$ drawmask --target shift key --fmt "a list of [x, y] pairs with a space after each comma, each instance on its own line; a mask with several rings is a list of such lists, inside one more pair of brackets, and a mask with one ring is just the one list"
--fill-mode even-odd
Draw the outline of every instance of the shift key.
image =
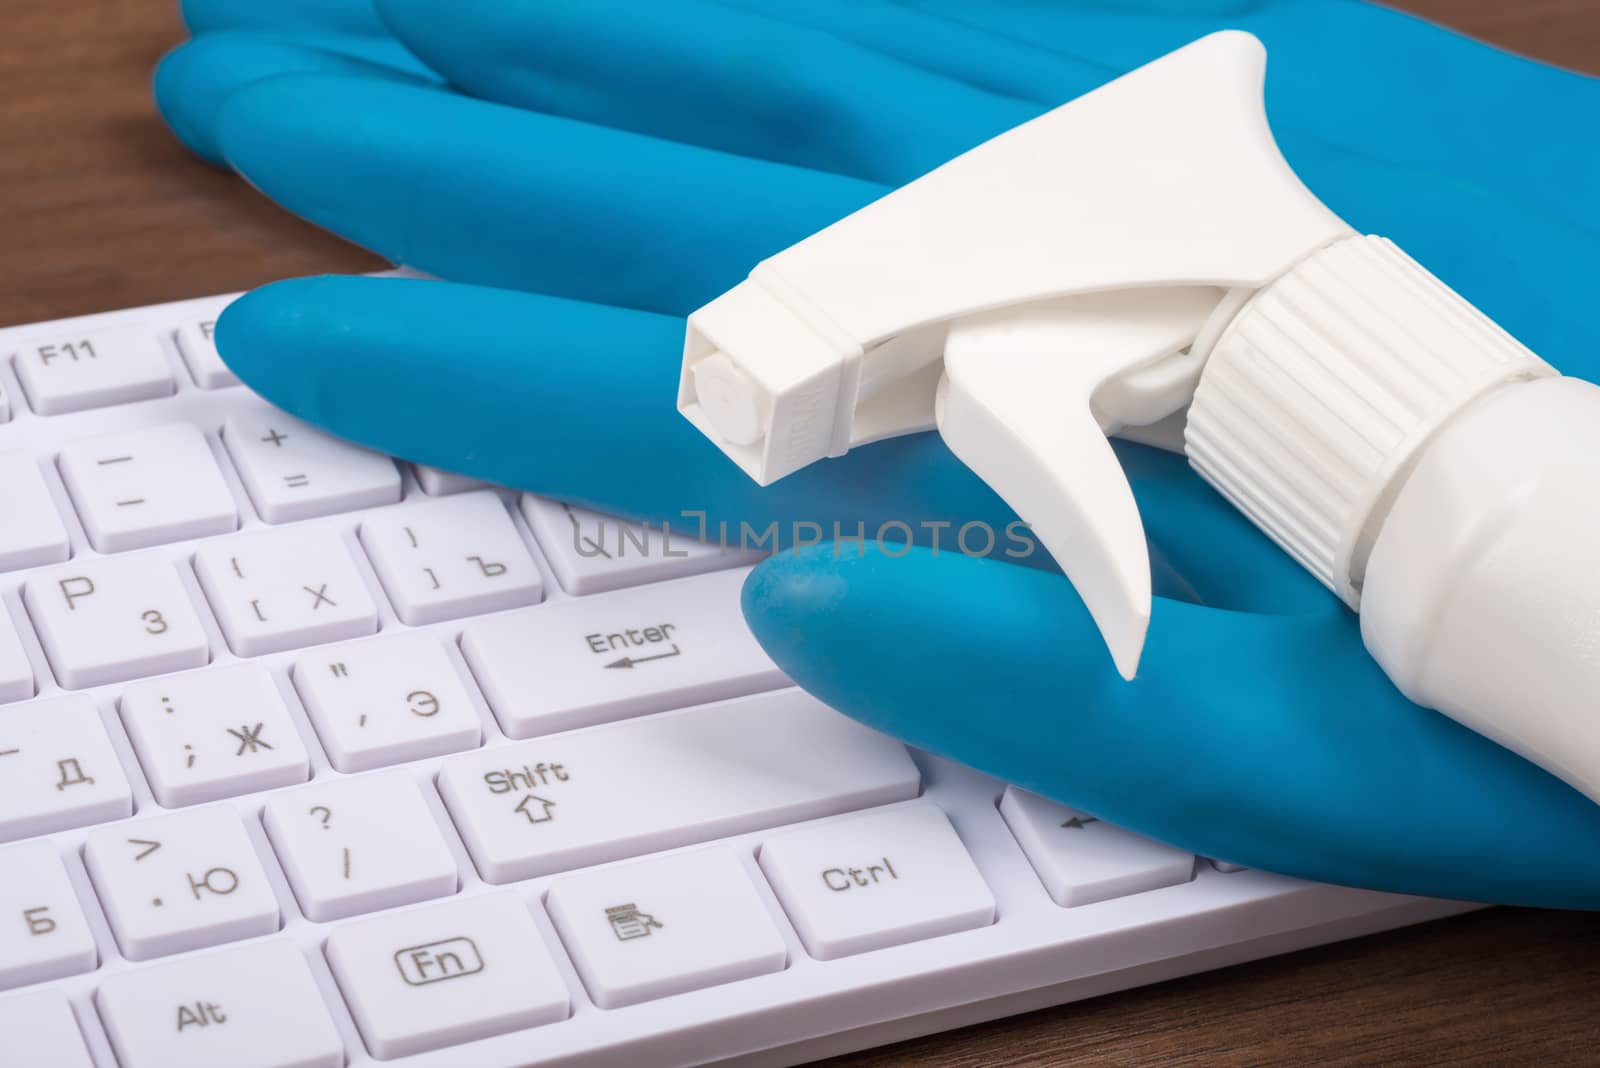
[[789, 683], [751, 635], [740, 609], [740, 592], [748, 567], [535, 606], [475, 621], [467, 626], [460, 645], [503, 730], [511, 737], [528, 737], [777, 688]]
[[609, 724], [461, 755], [444, 761], [437, 785], [483, 879], [494, 884], [513, 881], [916, 797], [920, 787], [919, 771], [902, 744], [849, 719], [801, 691], [789, 689], [732, 701]]

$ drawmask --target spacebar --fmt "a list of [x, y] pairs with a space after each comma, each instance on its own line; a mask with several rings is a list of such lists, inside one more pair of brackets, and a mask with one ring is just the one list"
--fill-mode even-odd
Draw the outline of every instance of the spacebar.
[[439, 788], [481, 875], [487, 882], [501, 883], [917, 796], [921, 776], [902, 744], [846, 718], [799, 690], [789, 690], [569, 732], [446, 760], [438, 777]]

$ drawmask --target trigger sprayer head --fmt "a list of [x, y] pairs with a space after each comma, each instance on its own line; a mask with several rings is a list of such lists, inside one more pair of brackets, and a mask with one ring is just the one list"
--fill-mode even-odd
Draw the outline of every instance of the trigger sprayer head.
[[[1260, 102], [1265, 53], [1253, 36], [1230, 31], [1209, 36], [990, 141], [767, 260], [745, 281], [689, 317], [679, 397], [681, 412], [762, 485], [866, 441], [935, 427], [935, 396], [942, 380], [960, 399], [937, 424], [955, 452], [1010, 502], [1074, 582], [1111, 643], [1120, 671], [1131, 676], [1149, 615], [1148, 563], [1136, 507], [1104, 435], [1125, 424], [1154, 421], [1185, 407], [1199, 364], [1182, 362], [1226, 293], [1261, 285], [1310, 252], [1350, 230], [1306, 191], [1276, 151]], [[1194, 160], [1231, 162], [1195, 168]]]

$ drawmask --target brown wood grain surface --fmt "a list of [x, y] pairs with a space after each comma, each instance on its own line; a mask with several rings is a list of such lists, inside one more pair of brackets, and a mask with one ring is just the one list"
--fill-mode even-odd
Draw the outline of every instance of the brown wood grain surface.
[[[1344, 1064], [1550, 1065], [1600, 1063], [1600, 918], [1587, 915], [1501, 909], [1246, 965], [829, 1061], [837, 1068], [997, 1065]], [[236, 290], [293, 274], [374, 269], [378, 260], [283, 214], [235, 179], [194, 161], [168, 136], [154, 113], [148, 89], [150, 67], [161, 53], [183, 39], [173, 0], [0, 0], [0, 325]], [[1402, 6], [1525, 54], [1591, 72], [1600, 71], [1600, 0], [1413, 0]]]

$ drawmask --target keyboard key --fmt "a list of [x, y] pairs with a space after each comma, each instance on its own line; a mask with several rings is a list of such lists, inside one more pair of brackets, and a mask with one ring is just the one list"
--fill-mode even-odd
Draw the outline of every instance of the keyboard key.
[[400, 501], [403, 482], [391, 458], [345, 443], [266, 405], [255, 405], [235, 411], [225, 422], [222, 438], [263, 521], [280, 523]]
[[131, 960], [142, 960], [277, 931], [280, 913], [273, 892], [238, 815], [230, 807], [214, 806], [97, 829], [88, 836], [84, 851], [86, 864], [122, 953]]
[[935, 805], [925, 802], [879, 812], [864, 813], [776, 835], [762, 844], [759, 863], [811, 956], [825, 960], [993, 924], [997, 910], [994, 897], [944, 813]]
[[30, 339], [14, 348], [16, 372], [33, 410], [42, 415], [53, 415], [165, 396], [174, 393], [177, 383], [155, 332], [141, 325], [84, 333], [58, 327], [55, 332]]
[[[18, 844], [0, 849], [0, 977], [0, 990], [89, 971], [99, 963], [96, 946], [56, 846], [41, 841]], [[7, 1041], [13, 1037], [0, 1028]]]
[[570, 998], [524, 902], [513, 892], [500, 892], [412, 909], [341, 926], [327, 939], [326, 956], [371, 1054], [382, 1060], [566, 1019]]
[[256, 664], [232, 664], [143, 682], [125, 689], [119, 705], [122, 719], [158, 802], [167, 807], [179, 807], [305, 781], [311, 772], [308, 755], [273, 679], [265, 669]]
[[413, 466], [418, 482], [424, 493], [433, 496], [445, 496], [483, 488], [489, 484], [478, 479], [446, 471], [439, 468], [418, 464]]
[[763, 557], [763, 553], [695, 541], [700, 532], [698, 521], [686, 520], [682, 528], [668, 524], [665, 528], [644, 526], [560, 502], [524, 494], [520, 506], [563, 589], [572, 594], [587, 594], [706, 572], [715, 569], [752, 565]]
[[29, 453], [18, 450], [0, 451], [0, 501], [6, 504], [0, 511], [0, 572], [65, 561], [70, 554], [68, 535], [37, 464]]
[[256, 656], [302, 646], [370, 634], [378, 629], [377, 611], [355, 563], [336, 531], [327, 529], [290, 529], [237, 535], [202, 545], [193, 557], [197, 575], [233, 652], [240, 656]]
[[0, 603], [0, 703], [27, 699], [34, 694], [34, 681], [32, 669], [25, 650], [4, 605]]
[[59, 468], [93, 546], [101, 552], [115, 552], [232, 531], [239, 525], [235, 502], [203, 434], [190, 424], [179, 422], [128, 433], [101, 436], [68, 443], [60, 453]]
[[782, 970], [788, 961], [785, 943], [735, 853], [721, 849], [689, 853], [617, 866], [555, 882], [545, 903], [593, 1001], [602, 1008], [613, 1008]]
[[467, 624], [461, 647], [504, 731], [512, 737], [525, 737], [780, 687], [789, 683], [752, 637], [741, 613], [739, 595], [746, 570], [719, 572], [588, 598], [553, 603]]
[[263, 813], [265, 827], [306, 917], [323, 921], [449, 895], [457, 889], [457, 870], [447, 845], [415, 782], [402, 772], [390, 772], [356, 778], [340, 779], [269, 797]]
[[96, 994], [96, 1002], [121, 1068], [341, 1068], [345, 1061], [341, 1040], [305, 958], [292, 942], [276, 939], [121, 973], [105, 979]]
[[132, 792], [92, 699], [76, 695], [27, 703], [0, 711], [0, 842], [131, 815]]
[[507, 882], [912, 797], [919, 791], [919, 773], [902, 745], [843, 716], [800, 691], [790, 690], [745, 700], [618, 723], [451, 758], [443, 764], [437, 783], [482, 877], [489, 882]]
[[215, 345], [214, 336], [215, 324], [225, 302], [213, 314], [184, 321], [176, 330], [175, 337], [178, 348], [195, 382], [201, 389], [212, 390], [238, 385], [240, 380], [222, 360]]
[[25, 603], [58, 682], [67, 689], [78, 689], [206, 665], [209, 660], [209, 644], [199, 618], [172, 562], [160, 551], [146, 551], [124, 556], [81, 560], [27, 576], [23, 589]]
[[94, 1066], [65, 994], [59, 991], [47, 989], [0, 998], [0, 1035], [4, 1035], [4, 1050], [8, 1064], [45, 1068], [90, 1068]]
[[499, 498], [489, 491], [382, 513], [362, 520], [359, 537], [400, 619], [414, 626], [471, 614], [480, 614], [537, 603], [543, 594], [538, 569]]
[[477, 747], [483, 735], [476, 704], [440, 641], [427, 632], [400, 632], [305, 652], [294, 664], [293, 681], [334, 768], [351, 772]]
[[1015, 787], [1006, 788], [999, 810], [1048, 892], [1057, 905], [1078, 906], [1188, 882], [1194, 874], [1194, 856], [1137, 835]]

